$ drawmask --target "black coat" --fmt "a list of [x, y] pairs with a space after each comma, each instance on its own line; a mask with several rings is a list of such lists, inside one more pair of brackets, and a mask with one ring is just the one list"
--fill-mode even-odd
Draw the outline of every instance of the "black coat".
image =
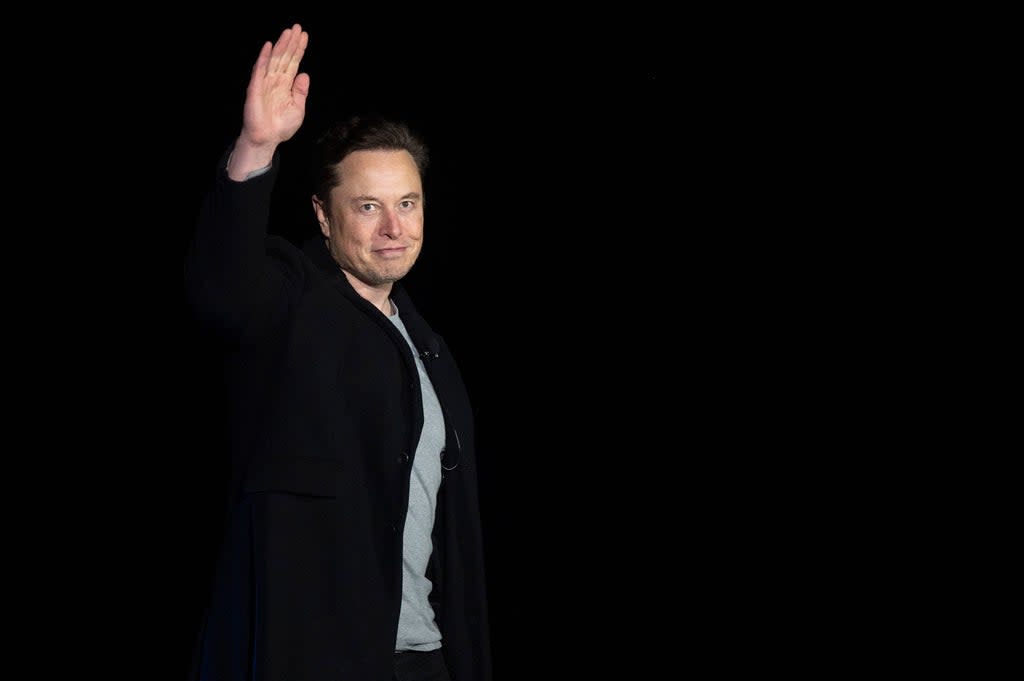
[[[195, 239], [185, 259], [186, 292], [201, 322], [230, 348], [226, 365], [231, 380], [232, 488], [221, 556], [197, 657], [195, 677], [208, 681], [385, 681], [390, 680], [401, 600], [402, 541], [412, 461], [424, 420], [416, 361], [405, 339], [379, 310], [355, 292], [318, 238], [301, 250], [282, 238], [267, 235], [271, 194], [278, 168], [277, 158], [270, 172], [242, 183], [231, 182], [220, 163], [214, 187], [202, 208]], [[417, 348], [428, 353], [425, 363], [446, 419], [445, 473], [439, 494], [429, 574], [445, 659], [454, 681], [487, 681], [492, 678], [471, 406], [459, 370], [445, 342], [419, 315], [406, 291], [396, 283], [391, 295]]]

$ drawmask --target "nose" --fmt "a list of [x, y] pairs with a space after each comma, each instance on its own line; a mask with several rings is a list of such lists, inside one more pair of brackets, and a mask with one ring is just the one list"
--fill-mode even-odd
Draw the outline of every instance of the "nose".
[[394, 209], [384, 209], [381, 220], [380, 227], [380, 233], [385, 236], [394, 239], [400, 237], [403, 230], [400, 217]]

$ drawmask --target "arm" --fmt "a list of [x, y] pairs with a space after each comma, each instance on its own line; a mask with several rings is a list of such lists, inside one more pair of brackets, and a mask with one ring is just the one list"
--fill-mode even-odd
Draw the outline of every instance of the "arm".
[[258, 334], [282, 321], [301, 282], [302, 268], [291, 249], [275, 249], [275, 257], [268, 257], [267, 238], [271, 198], [277, 168], [264, 172], [273, 162], [278, 145], [294, 136], [303, 121], [310, 77], [297, 71], [309, 37], [298, 24], [283, 31], [276, 44], [265, 43], [252, 69], [244, 106], [242, 129], [227, 160], [222, 156], [213, 188], [203, 202], [185, 262], [186, 290], [202, 321], [232, 336]]
[[297, 24], [284, 30], [276, 43], [272, 45], [269, 41], [264, 44], [253, 67], [247, 90], [243, 114], [243, 128], [236, 142], [228, 164], [228, 176], [234, 181], [244, 181], [249, 173], [270, 165], [277, 146], [294, 135], [303, 122], [310, 81], [308, 73], [298, 73], [298, 68], [308, 43], [308, 34]]

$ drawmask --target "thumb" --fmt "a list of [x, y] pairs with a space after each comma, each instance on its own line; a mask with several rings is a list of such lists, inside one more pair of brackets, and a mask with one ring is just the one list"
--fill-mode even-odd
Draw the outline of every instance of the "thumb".
[[292, 92], [295, 103], [304, 109], [308, 95], [310, 82], [310, 76], [306, 73], [300, 73], [295, 78], [293, 82]]

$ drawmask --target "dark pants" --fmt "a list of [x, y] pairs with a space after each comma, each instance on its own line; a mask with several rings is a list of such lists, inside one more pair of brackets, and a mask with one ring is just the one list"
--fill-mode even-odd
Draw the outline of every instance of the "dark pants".
[[394, 681], [451, 681], [440, 649], [430, 651], [407, 651], [394, 654]]

